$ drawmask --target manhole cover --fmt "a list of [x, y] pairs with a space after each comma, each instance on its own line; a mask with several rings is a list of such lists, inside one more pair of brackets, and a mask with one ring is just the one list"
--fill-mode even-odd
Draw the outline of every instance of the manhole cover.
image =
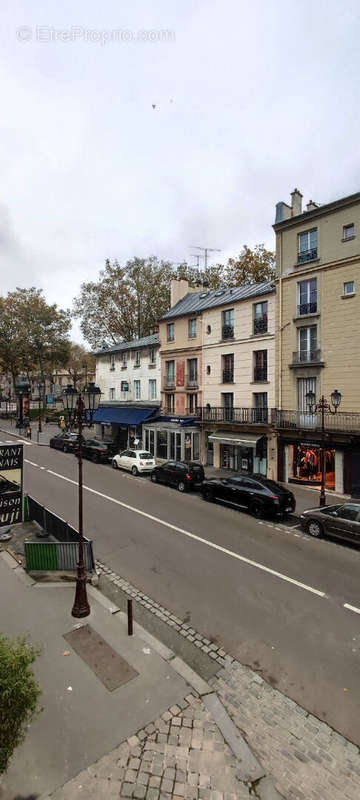
[[131, 667], [101, 636], [92, 629], [90, 625], [86, 624], [77, 629], [65, 634], [64, 638], [97, 676], [108, 690], [112, 691], [127, 683], [138, 675], [138, 672]]

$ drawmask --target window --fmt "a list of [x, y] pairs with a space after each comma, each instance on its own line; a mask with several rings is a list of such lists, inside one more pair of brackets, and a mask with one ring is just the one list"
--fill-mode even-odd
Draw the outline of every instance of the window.
[[197, 362], [197, 358], [187, 359], [187, 384], [190, 388], [192, 385], [195, 389], [198, 385], [198, 379]]
[[211, 373], [211, 366], [209, 365], [208, 364], [206, 368], [206, 372], [209, 376]]
[[355, 231], [354, 224], [349, 224], [344, 226], [343, 227], [343, 240], [346, 241], [346, 240], [354, 238], [355, 234]]
[[156, 352], [154, 347], [150, 347], [149, 350], [149, 360], [150, 364], [155, 364], [156, 360]]
[[313, 230], [306, 231], [298, 235], [298, 263], [304, 263], [312, 260], [317, 258], [318, 238], [317, 233], [317, 229], [311, 229]]
[[175, 394], [171, 393], [166, 395], [166, 409], [168, 413], [174, 413], [175, 407]]
[[298, 408], [300, 412], [305, 413], [309, 413], [308, 404], [307, 405], [306, 395], [311, 392], [316, 396], [316, 378], [307, 378], [303, 379], [298, 379]]
[[210, 334], [211, 332], [211, 325], [207, 325], [207, 334]]
[[254, 421], [257, 422], [264, 422], [264, 423], [268, 421], [268, 396], [266, 392], [264, 393], [254, 393], [253, 397], [254, 399]]
[[114, 400], [115, 398], [115, 388], [110, 388], [109, 391], [109, 400]]
[[121, 356], [121, 367], [122, 369], [126, 368], [127, 364], [127, 353], [125, 352], [123, 352]]
[[267, 350], [261, 350], [257, 351], [254, 351], [254, 382], [262, 382], [267, 381]]
[[136, 351], [135, 358], [135, 367], [139, 367], [141, 362], [141, 356], [140, 351]]
[[222, 312], [222, 338], [225, 339], [234, 337], [234, 309], [230, 309]]
[[351, 282], [345, 282], [344, 285], [344, 295], [349, 295], [354, 293], [355, 292], [354, 281], [349, 281]]
[[317, 326], [312, 326], [310, 327], [304, 327], [299, 329], [298, 336], [298, 360], [301, 362], [311, 362], [317, 359]]
[[151, 400], [155, 400], [156, 398], [157, 389], [156, 384], [156, 379], [151, 379], [153, 380], [149, 380], [149, 399]]
[[171, 323], [167, 325], [167, 341], [170, 342], [170, 341], [174, 341], [175, 337], [174, 332], [174, 323]]
[[299, 288], [299, 297], [298, 314], [299, 316], [317, 312], [317, 278], [302, 281], [298, 284]]
[[268, 328], [268, 305], [267, 301], [255, 303], [253, 307], [254, 311], [254, 318], [253, 331], [254, 335], [255, 335], [267, 332]]
[[233, 393], [222, 393], [222, 405], [224, 409], [224, 421], [230, 421], [233, 419], [233, 415], [234, 397]]
[[222, 375], [222, 383], [232, 383], [234, 380], [234, 354], [228, 354], [222, 356], [222, 368], [223, 366]]
[[188, 414], [195, 414], [197, 411], [198, 406], [197, 405], [197, 394], [195, 393], [187, 394], [187, 408], [186, 410]]
[[342, 519], [353, 521], [358, 521], [358, 516], [359, 510], [358, 505], [347, 504], [337, 509], [337, 516]]
[[197, 334], [197, 322], [196, 318], [192, 319], [189, 319], [188, 324], [188, 337], [191, 338], [196, 338]]
[[113, 371], [115, 370], [115, 354], [111, 354], [110, 357], [110, 370]]
[[171, 388], [175, 386], [175, 364], [174, 360], [170, 360], [172, 361], [166, 361], [165, 376], [165, 388], [169, 387]]
[[139, 380], [134, 380], [134, 394], [135, 400], [140, 400], [141, 398], [141, 381]]

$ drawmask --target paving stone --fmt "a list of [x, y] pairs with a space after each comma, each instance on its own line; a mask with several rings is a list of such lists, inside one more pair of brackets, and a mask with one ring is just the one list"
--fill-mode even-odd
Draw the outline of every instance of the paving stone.
[[128, 765], [129, 769], [136, 770], [138, 770], [140, 766], [140, 762], [141, 763], [139, 758], [130, 758], [129, 763]]
[[143, 800], [143, 798], [145, 798], [147, 791], [146, 786], [138, 784], [136, 784], [134, 788], [133, 797], [138, 799], [136, 800]]
[[174, 794], [178, 796], [183, 797], [185, 796], [185, 783], [175, 782], [174, 789]]
[[161, 777], [157, 776], [151, 776], [149, 780], [149, 786], [155, 788], [156, 788], [160, 787], [161, 779]]
[[174, 784], [174, 781], [167, 779], [163, 778], [161, 786], [161, 791], [164, 792], [168, 793], [172, 793]]
[[156, 788], [148, 788], [147, 792], [146, 793], [146, 800], [158, 800], [159, 796], [159, 790]]
[[125, 774], [125, 781], [129, 783], [134, 783], [136, 780], [137, 776], [137, 772], [136, 770], [128, 769]]
[[121, 792], [123, 796], [128, 797], [132, 797], [133, 792], [134, 788], [134, 784], [126, 783], [126, 782], [122, 784]]

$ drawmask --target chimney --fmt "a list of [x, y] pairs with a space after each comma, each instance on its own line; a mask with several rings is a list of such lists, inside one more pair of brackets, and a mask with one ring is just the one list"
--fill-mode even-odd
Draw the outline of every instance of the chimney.
[[302, 197], [303, 197], [300, 191], [296, 188], [295, 188], [291, 195], [292, 216], [297, 216], [301, 214], [302, 212]]
[[314, 210], [317, 208], [318, 208], [318, 204], [311, 200], [310, 200], [307, 205], [306, 208], [307, 212]]
[[171, 307], [177, 304], [187, 293], [199, 291], [199, 286], [195, 287], [189, 285], [189, 283], [186, 279], [182, 278], [178, 279], [172, 277], [170, 284], [170, 303]]
[[290, 206], [284, 202], [278, 202], [276, 205], [276, 213], [275, 224], [277, 224], [285, 220], [286, 219], [290, 219], [292, 210]]

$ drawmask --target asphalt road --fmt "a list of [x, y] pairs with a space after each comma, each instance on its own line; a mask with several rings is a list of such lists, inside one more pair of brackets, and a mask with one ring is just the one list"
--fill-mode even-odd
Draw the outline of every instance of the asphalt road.
[[[120, 574], [182, 618], [187, 618], [195, 628], [209, 638], [214, 638], [242, 662], [254, 667], [272, 684], [353, 741], [360, 745], [360, 684], [358, 678], [360, 662], [360, 616], [355, 611], [345, 608], [344, 603], [360, 608], [359, 568], [360, 552], [354, 548], [304, 536], [298, 529], [255, 520], [247, 514], [218, 505], [205, 503], [198, 494], [182, 495], [174, 489], [152, 484], [148, 479], [113, 470], [108, 466], [84, 462], [84, 497], [85, 533], [95, 542], [95, 554]], [[73, 456], [34, 445], [25, 448], [25, 490], [77, 527], [77, 462]]]

